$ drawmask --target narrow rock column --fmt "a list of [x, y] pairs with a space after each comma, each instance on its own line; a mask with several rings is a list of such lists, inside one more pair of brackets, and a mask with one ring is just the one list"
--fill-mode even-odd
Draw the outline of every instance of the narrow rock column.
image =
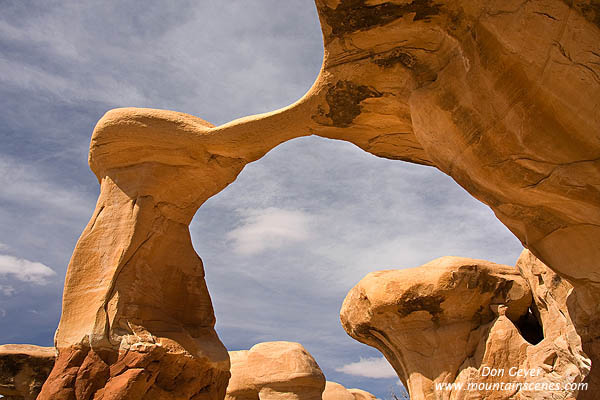
[[202, 262], [193, 249], [188, 226], [199, 205], [232, 182], [247, 161], [209, 153], [199, 140], [212, 126], [198, 118], [175, 112], [139, 109], [123, 109], [109, 112], [97, 125], [92, 140], [89, 163], [101, 183], [100, 195], [92, 218], [79, 239], [70, 263], [65, 284], [62, 315], [55, 339], [58, 355], [55, 366], [40, 395], [39, 400], [84, 399], [223, 399], [229, 377], [229, 354], [214, 331], [215, 317], [205, 281]]

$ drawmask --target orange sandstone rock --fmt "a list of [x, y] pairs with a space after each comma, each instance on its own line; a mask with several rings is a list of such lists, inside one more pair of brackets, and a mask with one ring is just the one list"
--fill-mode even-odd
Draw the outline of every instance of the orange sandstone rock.
[[[244, 118], [216, 127], [196, 117], [170, 111], [128, 108], [109, 111], [99, 122], [92, 137], [89, 162], [102, 187], [97, 206], [73, 253], [66, 280], [62, 316], [56, 338], [58, 361], [39, 399], [122, 397], [133, 398], [222, 398], [229, 374], [228, 355], [214, 331], [214, 317], [201, 261], [191, 246], [188, 225], [198, 207], [233, 181], [247, 163], [255, 161], [279, 144], [296, 137], [312, 134], [351, 142], [377, 156], [434, 166], [447, 174], [478, 199], [490, 206], [501, 221], [543, 262], [577, 288], [571, 311], [587, 351], [598, 353], [593, 328], [598, 310], [600, 242], [600, 63], [600, 9], [594, 0], [485, 1], [459, 0], [316, 0], [324, 41], [325, 54], [321, 73], [310, 91], [295, 104], [273, 112]], [[487, 308], [479, 314], [460, 303], [455, 318], [491, 318]], [[437, 298], [426, 298], [422, 307], [433, 307], [429, 324], [435, 322]], [[426, 373], [424, 383], [438, 379], [438, 370]], [[448, 357], [449, 371], [456, 371], [454, 355]], [[427, 309], [414, 314], [426, 319]], [[517, 311], [510, 306], [507, 318]]]
[[325, 390], [323, 391], [322, 400], [358, 400], [353, 393], [352, 393], [342, 385], [338, 383], [330, 381], [326, 381]]
[[236, 351], [230, 352], [231, 366], [231, 377], [227, 391], [226, 400], [248, 400], [252, 399], [269, 400], [319, 400], [325, 386], [325, 377], [315, 360], [299, 343], [287, 342], [265, 342], [253, 346], [250, 350]]
[[[518, 261], [519, 269], [479, 260], [445, 257], [413, 269], [382, 271], [369, 274], [350, 291], [342, 306], [341, 318], [346, 331], [354, 338], [379, 349], [392, 365], [409, 391], [412, 399], [461, 399], [480, 398], [500, 400], [509, 398], [530, 399], [569, 399], [578, 394], [578, 386], [590, 372], [590, 360], [583, 351], [582, 343], [569, 314], [566, 303], [571, 291], [570, 285], [559, 278], [526, 250]], [[581, 398], [595, 392], [589, 388], [579, 393]]]
[[352, 389], [346, 389], [351, 393], [352, 393], [355, 399], [356, 400], [375, 400], [376, 398], [374, 395], [364, 390], [355, 388], [350, 388]]
[[41, 389], [54, 364], [55, 356], [55, 349], [31, 345], [0, 345], [0, 394], [7, 400], [35, 400]]

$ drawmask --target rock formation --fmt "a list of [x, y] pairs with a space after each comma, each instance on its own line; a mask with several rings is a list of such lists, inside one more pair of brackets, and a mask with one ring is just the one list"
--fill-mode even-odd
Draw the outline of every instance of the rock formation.
[[[534, 311], [544, 330], [544, 340], [537, 346], [536, 353], [546, 353], [545, 357], [550, 358], [554, 357], [560, 362], [559, 354], [563, 357], [570, 353], [577, 356], [571, 360], [573, 365], [584, 371], [590, 365], [586, 358], [590, 359], [592, 365], [600, 365], [600, 337], [597, 330], [600, 325], [600, 315], [597, 308], [600, 303], [600, 292], [581, 292], [582, 286], [575, 287], [555, 273], [529, 252], [525, 249], [517, 262], [517, 266], [521, 274], [527, 281], [531, 289], [535, 303]], [[587, 390], [580, 392], [578, 399], [591, 400], [597, 398], [600, 391], [600, 371], [594, 367], [586, 378]], [[555, 360], [553, 372], [557, 374], [567, 374], [565, 361], [562, 366]], [[562, 371], [557, 368], [562, 367]]]
[[63, 312], [56, 337], [59, 359], [39, 399], [138, 398], [222, 398], [229, 374], [227, 353], [213, 329], [214, 317], [201, 262], [192, 247], [187, 226], [199, 206], [234, 180], [243, 167], [286, 140], [312, 134], [351, 142], [377, 156], [434, 166], [446, 173], [480, 201], [485, 202], [530, 251], [576, 288], [577, 297], [569, 306], [586, 351], [598, 353], [591, 324], [599, 307], [600, 279], [597, 263], [600, 252], [600, 9], [596, 0], [471, 1], [467, 0], [316, 0], [325, 46], [323, 69], [310, 91], [294, 105], [266, 114], [244, 118], [216, 127], [196, 117], [169, 111], [127, 108], [110, 111], [99, 122], [93, 133], [89, 162], [102, 187], [97, 206], [76, 247], [68, 269], [63, 302]]
[[236, 351], [229, 352], [231, 361], [231, 377], [227, 389], [226, 400], [320, 400], [325, 386], [325, 377], [315, 360], [299, 343], [287, 342], [265, 342], [253, 346], [250, 350]]
[[364, 390], [355, 388], [347, 389], [342, 385], [338, 383], [330, 381], [327, 381], [322, 396], [322, 400], [376, 400], [376, 397], [372, 394]]
[[[477, 394], [486, 399], [570, 399], [579, 392], [574, 388], [586, 378], [590, 369], [590, 360], [583, 351], [582, 344], [569, 315], [567, 303], [572, 287], [542, 264], [528, 251], [524, 251], [518, 262], [519, 269], [479, 260], [451, 257], [445, 257], [413, 269], [383, 271], [370, 273], [350, 291], [342, 306], [341, 318], [346, 331], [353, 337], [382, 351], [408, 389], [412, 399], [467, 399]], [[589, 388], [584, 393], [598, 393]]]
[[350, 388], [352, 389], [346, 389], [352, 394], [353, 394], [355, 400], [376, 400], [376, 396], [364, 390], [355, 388]]
[[[356, 396], [342, 385], [338, 383], [330, 381], [327, 381], [322, 396], [322, 400], [362, 400], [364, 396], [365, 400], [371, 400], [371, 398], [361, 393]], [[369, 394], [368, 392], [360, 391]]]
[[2, 345], [0, 348], [0, 395], [4, 396], [4, 400], [35, 400], [41, 389], [54, 364], [55, 356], [55, 349], [30, 345]]

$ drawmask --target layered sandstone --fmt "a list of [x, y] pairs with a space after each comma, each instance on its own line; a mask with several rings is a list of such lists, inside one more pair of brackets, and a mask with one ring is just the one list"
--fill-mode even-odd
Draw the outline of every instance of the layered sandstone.
[[319, 135], [350, 141], [379, 156], [433, 165], [449, 175], [475, 197], [490, 206], [502, 222], [540, 259], [564, 277], [599, 284], [597, 261], [600, 257], [600, 137], [596, 134], [600, 129], [600, 8], [595, 0], [478, 1], [468, 0], [406, 0], [400, 1], [316, 0], [326, 45], [324, 64], [317, 84], [326, 84], [324, 102], [312, 113], [319, 126], [312, 131]]
[[244, 163], [238, 160], [209, 155], [202, 146], [194, 146], [194, 139], [206, 134], [211, 125], [199, 119], [175, 113], [140, 110], [124, 110], [108, 113], [95, 128], [89, 161], [100, 182], [101, 192], [91, 220], [78, 241], [68, 269], [63, 298], [63, 314], [55, 337], [58, 356], [55, 366], [40, 396], [40, 400], [121, 398], [128, 399], [222, 399], [229, 376], [229, 360], [227, 352], [214, 331], [215, 318], [205, 281], [202, 262], [193, 249], [188, 226], [195, 212], [202, 202], [234, 180]]
[[0, 348], [0, 394], [7, 400], [35, 400], [41, 389], [54, 364], [55, 358], [55, 349], [31, 345], [2, 345]]
[[39, 399], [94, 398], [111, 395], [132, 398], [221, 398], [225, 392], [229, 371], [228, 355], [214, 331], [214, 317], [201, 261], [191, 246], [188, 225], [198, 207], [233, 181], [247, 163], [255, 161], [279, 144], [293, 138], [312, 134], [351, 142], [377, 156], [434, 166], [452, 177], [471, 194], [491, 207], [500, 220], [542, 261], [577, 288], [570, 310], [587, 352], [598, 354], [593, 326], [596, 321], [600, 280], [597, 264], [600, 254], [600, 165], [600, 9], [595, 0], [476, 1], [468, 0], [316, 0], [325, 46], [323, 69], [310, 91], [294, 105], [270, 113], [244, 118], [216, 127], [196, 117], [169, 111], [127, 108], [110, 111], [99, 122], [93, 134], [89, 161], [102, 187], [97, 206], [73, 253], [66, 280], [62, 315], [56, 338], [59, 357]]
[[301, 344], [292, 342], [265, 342], [253, 346], [250, 350], [236, 351], [230, 352], [231, 366], [231, 377], [227, 389], [226, 400], [320, 400], [325, 386], [325, 378], [317, 363]]
[[[341, 318], [346, 331], [353, 337], [382, 351], [408, 389], [412, 399], [467, 399], [477, 395], [487, 399], [571, 399], [579, 393], [574, 388], [586, 378], [590, 369], [590, 360], [583, 351], [581, 340], [571, 320], [567, 307], [567, 299], [571, 292], [571, 286], [548, 269], [526, 250], [518, 261], [519, 269], [479, 260], [450, 257], [435, 260], [418, 268], [375, 272], [368, 275], [350, 291], [342, 306]], [[462, 385], [462, 390], [451, 386], [443, 388], [447, 384]], [[579, 398], [593, 392], [588, 388]], [[519, 383], [533, 386], [515, 386]]]

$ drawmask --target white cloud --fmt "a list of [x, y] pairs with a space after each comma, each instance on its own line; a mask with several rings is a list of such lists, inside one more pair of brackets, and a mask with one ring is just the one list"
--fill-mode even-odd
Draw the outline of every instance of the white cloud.
[[243, 216], [242, 225], [229, 232], [226, 237], [234, 242], [234, 251], [239, 254], [246, 255], [256, 254], [266, 250], [279, 248], [287, 246], [291, 244], [305, 241], [310, 238], [310, 221], [311, 217], [306, 213], [298, 210], [287, 210], [271, 207], [270, 208], [257, 210], [238, 210]]
[[396, 378], [397, 374], [384, 357], [361, 358], [360, 361], [348, 364], [336, 369], [336, 371], [351, 375], [372, 378]]
[[10, 249], [11, 248], [7, 245], [1, 242], [0, 243], [0, 251], [6, 251]]
[[47, 283], [49, 278], [55, 276], [56, 274], [52, 269], [41, 263], [18, 258], [7, 255], [0, 255], [0, 276], [5, 276], [9, 275], [21, 281], [39, 285], [43, 285]]

